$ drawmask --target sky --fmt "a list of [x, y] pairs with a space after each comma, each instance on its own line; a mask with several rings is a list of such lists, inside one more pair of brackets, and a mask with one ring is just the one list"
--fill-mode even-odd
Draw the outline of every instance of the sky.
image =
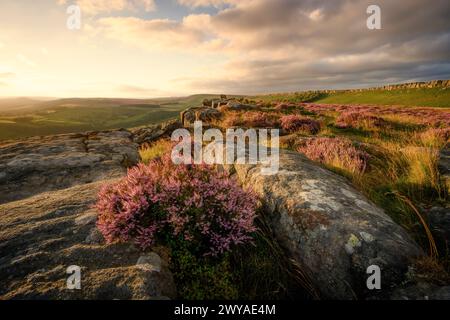
[[[446, 0], [245, 0], [0, 0], [0, 96], [67, 97], [125, 97], [144, 98], [186, 95], [200, 93], [251, 94], [322, 89], [358, 88], [393, 83], [439, 79], [450, 79], [450, 1]], [[367, 29], [367, 6], [377, 4], [381, 10], [381, 30]], [[72, 30], [67, 27], [68, 7], [76, 4], [81, 10], [81, 29]]]

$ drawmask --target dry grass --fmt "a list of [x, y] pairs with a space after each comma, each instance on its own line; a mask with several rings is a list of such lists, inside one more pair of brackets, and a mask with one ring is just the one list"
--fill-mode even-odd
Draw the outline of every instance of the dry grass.
[[166, 140], [160, 140], [156, 142], [149, 146], [144, 146], [140, 148], [139, 153], [141, 157], [141, 161], [146, 164], [147, 164], [152, 160], [159, 157], [168, 152], [173, 145], [172, 141]]

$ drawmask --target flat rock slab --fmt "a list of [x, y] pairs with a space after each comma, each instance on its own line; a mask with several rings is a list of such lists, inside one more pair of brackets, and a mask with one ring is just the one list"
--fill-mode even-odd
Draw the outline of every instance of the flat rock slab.
[[[142, 253], [129, 244], [105, 244], [101, 234], [92, 235], [96, 229], [95, 224], [96, 220], [95, 212], [91, 208], [96, 201], [97, 193], [101, 185], [113, 181], [103, 181], [40, 194], [26, 199], [0, 205], [0, 300], [5, 299], [162, 299], [176, 297], [175, 285], [166, 261], [160, 259], [157, 270], [142, 268], [136, 264]], [[81, 270], [81, 290], [67, 290], [67, 268], [72, 265], [79, 266]], [[153, 254], [150, 262], [158, 261], [157, 256]]]
[[36, 137], [17, 141], [0, 142], [0, 203], [22, 199], [46, 191], [63, 189], [77, 185], [107, 179], [119, 177], [125, 173], [128, 166], [136, 164], [139, 160], [138, 147], [132, 140], [132, 134], [124, 129], [115, 131], [93, 132]]
[[[422, 251], [402, 228], [358, 191], [344, 178], [315, 164], [299, 153], [284, 151], [280, 151], [280, 171], [274, 175], [262, 175], [260, 165], [234, 165], [235, 171], [243, 184], [252, 188], [260, 195], [265, 204], [266, 210], [275, 235], [291, 256], [301, 266], [324, 297], [334, 299], [344, 299], [388, 297], [390, 291], [402, 282], [411, 259], [422, 255]], [[366, 269], [372, 265], [380, 266], [382, 290], [369, 290], [366, 283], [369, 276]]]

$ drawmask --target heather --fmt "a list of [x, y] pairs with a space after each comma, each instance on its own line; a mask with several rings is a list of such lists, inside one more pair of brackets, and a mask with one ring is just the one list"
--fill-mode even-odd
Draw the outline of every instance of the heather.
[[281, 125], [281, 128], [290, 133], [297, 132], [301, 132], [309, 134], [315, 134], [319, 132], [320, 128], [320, 123], [317, 121], [310, 118], [305, 117], [298, 115], [292, 114], [294, 115], [288, 115], [281, 117], [280, 121]]
[[315, 161], [356, 174], [361, 174], [366, 170], [369, 160], [369, 155], [364, 151], [356, 147], [350, 140], [342, 138], [330, 138], [323, 137], [319, 138], [306, 139], [298, 143], [297, 150], [305, 154], [309, 158]]
[[98, 227], [108, 242], [132, 242], [144, 250], [157, 244], [178, 246], [178, 242], [187, 245], [189, 249], [203, 255], [218, 255], [230, 251], [236, 246], [251, 241], [251, 235], [255, 230], [254, 221], [257, 202], [256, 196], [250, 191], [242, 189], [235, 180], [209, 166], [204, 165], [196, 166], [174, 165], [168, 155], [146, 164], [141, 164], [129, 170], [127, 177], [117, 183], [105, 186], [101, 189], [96, 206], [99, 212]]
[[279, 120], [277, 115], [272, 113], [257, 111], [250, 111], [245, 113], [239, 112], [228, 112], [225, 116], [220, 125], [225, 128], [233, 127], [256, 128], [269, 128], [278, 126]]
[[384, 119], [375, 116], [368, 113], [356, 111], [347, 111], [340, 114], [336, 119], [335, 123], [338, 128], [345, 128], [366, 129], [379, 128], [386, 127], [386, 122]]
[[[439, 109], [427, 107], [407, 107], [396, 105], [385, 106], [368, 104], [364, 105], [324, 104], [295, 100], [293, 94], [265, 96], [255, 102], [263, 101], [269, 107], [264, 111], [280, 115], [280, 128], [288, 135], [280, 137], [280, 146], [303, 153], [312, 160], [350, 179], [354, 186], [365, 194], [374, 202], [381, 207], [398, 223], [408, 230], [423, 247], [429, 251], [431, 256], [436, 257], [438, 253], [435, 248], [439, 248], [440, 254], [446, 256], [447, 249], [438, 243], [429, 228], [426, 217], [429, 208], [447, 203], [450, 190], [447, 183], [442, 179], [439, 173], [440, 152], [449, 142], [450, 112], [443, 108]], [[303, 127], [305, 118], [320, 124], [319, 130], [313, 125], [310, 131], [307, 124]]]

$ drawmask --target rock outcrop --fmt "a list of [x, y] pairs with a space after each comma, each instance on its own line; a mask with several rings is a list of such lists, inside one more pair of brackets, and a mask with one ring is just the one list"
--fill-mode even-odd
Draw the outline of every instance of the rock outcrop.
[[[342, 299], [388, 297], [391, 290], [401, 284], [411, 259], [422, 255], [422, 251], [402, 228], [392, 221], [384, 212], [369, 201], [343, 178], [313, 163], [300, 154], [283, 150], [280, 154], [280, 171], [274, 175], [261, 175], [261, 165], [235, 165], [234, 170], [244, 185], [250, 186], [260, 195], [264, 202], [267, 216], [271, 222], [275, 235], [290, 255], [308, 274], [325, 298]], [[366, 283], [368, 277], [367, 268], [372, 265], [377, 265], [381, 268], [382, 290], [368, 290]]]
[[[103, 182], [95, 182], [57, 191], [44, 193], [22, 200], [0, 205], [0, 299], [164, 299], [176, 297], [176, 290], [172, 275], [168, 268], [168, 262], [155, 253], [147, 254], [153, 259], [149, 259], [130, 244], [105, 244], [95, 225], [98, 213], [90, 207], [96, 200], [97, 191]], [[68, 267], [73, 265], [81, 267], [81, 289], [67, 290], [67, 278], [71, 275], [66, 273]]]
[[206, 123], [210, 123], [221, 118], [222, 113], [215, 108], [207, 107], [199, 107], [195, 108], [190, 108], [180, 113], [181, 122], [184, 127], [191, 127], [195, 121], [201, 121]]
[[37, 137], [16, 141], [6, 141], [0, 143], [0, 203], [21, 199], [44, 191], [57, 190], [81, 184], [119, 177], [126, 173], [126, 168], [135, 164], [139, 161], [139, 155], [137, 149], [138, 145], [133, 142], [131, 133], [125, 130], [94, 132]]
[[172, 132], [177, 129], [182, 127], [180, 121], [176, 120], [172, 120], [163, 123], [134, 129], [130, 130], [133, 134], [133, 141], [140, 145], [147, 143], [151, 143], [161, 138], [169, 138]]

